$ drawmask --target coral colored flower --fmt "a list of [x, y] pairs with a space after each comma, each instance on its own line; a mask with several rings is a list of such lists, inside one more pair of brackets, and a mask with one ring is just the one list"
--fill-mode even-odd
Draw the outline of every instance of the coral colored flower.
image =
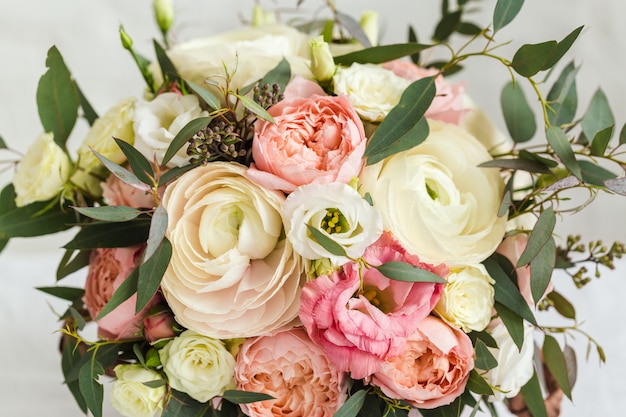
[[[341, 371], [349, 371], [353, 379], [360, 379], [370, 375], [383, 365], [384, 360], [399, 353], [403, 347], [407, 337], [415, 331], [417, 324], [432, 312], [444, 285], [432, 283], [413, 283], [393, 280], [383, 276], [376, 268], [362, 269], [363, 284], [361, 289], [359, 265], [348, 262], [342, 270], [329, 275], [323, 275], [305, 285], [301, 297], [300, 318], [312, 340], [321, 345], [331, 360]], [[443, 276], [448, 272], [445, 266], [434, 267], [420, 262], [418, 258], [407, 253], [387, 232], [363, 254], [363, 258], [374, 267], [390, 261], [403, 261]]]

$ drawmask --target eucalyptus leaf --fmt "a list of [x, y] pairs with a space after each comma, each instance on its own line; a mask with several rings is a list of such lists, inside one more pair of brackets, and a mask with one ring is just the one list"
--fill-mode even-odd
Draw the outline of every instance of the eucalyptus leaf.
[[498, 302], [495, 302], [494, 307], [500, 319], [501, 319], [513, 341], [520, 352], [523, 345], [524, 339], [524, 325], [523, 318], [504, 305]]
[[560, 293], [553, 290], [547, 295], [547, 299], [551, 302], [559, 314], [566, 318], [576, 320], [576, 312], [574, 307], [572, 303], [568, 300]]
[[155, 210], [151, 220], [147, 242], [147, 245], [143, 255], [143, 260], [144, 264], [148, 259], [150, 259], [160, 245], [167, 231], [168, 221], [168, 215], [163, 205], [159, 205]]
[[528, 264], [535, 258], [552, 237], [555, 225], [556, 225], [556, 217], [552, 208], [548, 207], [540, 215], [531, 233], [527, 244], [516, 265], [517, 268]]
[[222, 396], [225, 399], [233, 403], [238, 404], [248, 404], [250, 403], [275, 399], [272, 396], [264, 393], [242, 391], [240, 390], [226, 390]]
[[91, 127], [99, 117], [95, 110], [93, 108], [81, 89], [77, 83], [75, 83], [80, 102], [80, 106], [83, 111], [83, 115]]
[[[423, 142], [428, 136], [430, 130], [426, 119], [422, 117], [421, 119], [417, 119], [417, 123], [410, 129], [401, 136], [395, 137], [390, 135], [384, 136], [382, 132], [377, 138], [375, 133], [366, 150], [365, 155], [367, 158], [367, 165], [371, 165], [379, 162], [386, 158], [395, 154], [412, 148]], [[399, 133], [397, 131], [393, 133]]]
[[139, 151], [130, 144], [118, 138], [113, 138], [126, 157], [133, 173], [145, 184], [152, 186], [154, 181], [154, 172], [150, 163]]
[[101, 363], [94, 359], [81, 367], [79, 374], [79, 386], [88, 408], [90, 410], [94, 417], [102, 417], [102, 406], [104, 395], [104, 388], [98, 381], [99, 376], [104, 374], [104, 369]]
[[563, 348], [563, 357], [564, 357], [567, 370], [567, 374], [570, 387], [573, 389], [575, 385], [577, 378], [577, 370], [578, 366], [577, 365], [576, 352], [571, 346], [566, 343]]
[[174, 81], [181, 79], [178, 72], [174, 65], [167, 55], [165, 49], [155, 40], [153, 40], [153, 44], [158, 63], [165, 81], [169, 80]]
[[0, 149], [7, 149], [7, 146], [5, 141], [1, 135], [0, 136]]
[[499, 159], [495, 159], [484, 162], [478, 165], [479, 167], [492, 168], [501, 168], [515, 170], [521, 170], [533, 173], [548, 174], [552, 173], [544, 164], [535, 160], [531, 160], [522, 158], [503, 158]]
[[462, 13], [459, 9], [459, 11], [451, 12], [446, 13], [438, 23], [436, 26], [435, 31], [433, 35], [433, 40], [437, 42], [443, 42], [447, 40], [450, 36], [450, 35], [456, 31], [460, 24], [462, 15]]
[[90, 260], [90, 250], [79, 251], [74, 257], [73, 255], [76, 250], [66, 250], [64, 255], [57, 268], [56, 275], [56, 280], [58, 281], [79, 270], [88, 265]]
[[602, 131], [611, 126], [614, 126], [615, 122], [607, 97], [601, 88], [597, 89], [592, 98], [588, 108], [583, 117], [581, 123], [583, 133], [588, 140], [595, 140], [597, 134]]
[[521, 388], [520, 392], [530, 413], [534, 417], [548, 417], [540, 384], [536, 372], [534, 372], [530, 380]]
[[530, 262], [531, 292], [534, 301], [536, 305], [543, 296], [551, 281], [552, 274], [556, 263], [556, 247], [554, 239], [551, 235], [550, 237], [537, 254]]
[[215, 95], [200, 85], [186, 79], [185, 82], [193, 92], [197, 94], [200, 98], [202, 100], [208, 105], [210, 109], [215, 110], [220, 109], [220, 102]]
[[555, 41], [548, 41], [536, 44], [526, 44], [519, 48], [514, 56], [511, 64], [513, 69], [519, 74], [525, 77], [531, 77], [542, 71], [557, 49], [558, 43]]
[[55, 286], [53, 287], [37, 287], [36, 289], [50, 295], [72, 302], [84, 296], [85, 290], [81, 288]]
[[395, 44], [376, 46], [334, 57], [335, 64], [345, 66], [349, 66], [354, 63], [370, 63], [379, 64], [404, 57], [414, 55], [432, 47], [433, 45], [422, 44], [418, 43], [404, 43], [400, 44]]
[[457, 26], [456, 31], [460, 34], [466, 35], [469, 36], [474, 36], [480, 34], [483, 30], [484, 29], [479, 26], [471, 22], [459, 22], [461, 23]]
[[347, 30], [350, 35], [360, 43], [363, 47], [368, 48], [372, 46], [371, 42], [363, 30], [359, 22], [357, 21], [351, 16], [347, 14], [338, 11], [335, 13], [335, 17], [340, 24]]
[[208, 126], [211, 120], [211, 117], [200, 117], [189, 122], [178, 132], [170, 144], [162, 160], [161, 164], [166, 165], [187, 142], [198, 132]]
[[100, 320], [137, 292], [137, 288], [139, 275], [139, 269], [135, 268], [129, 275], [120, 285], [115, 291], [109, 300], [94, 320]]
[[571, 47], [576, 40], [580, 34], [584, 26], [579, 26], [570, 33], [562, 40], [558, 44], [556, 49], [553, 54], [548, 61], [544, 66], [544, 70], [551, 68], [560, 60]]
[[548, 369], [564, 393], [570, 400], [572, 399], [571, 392], [571, 386], [569, 382], [567, 367], [564, 355], [558, 343], [555, 338], [549, 335], [545, 335], [542, 350], [544, 357], [544, 363], [547, 365]]
[[267, 110], [260, 105], [251, 98], [247, 96], [238, 94], [234, 94], [244, 106], [248, 110], [259, 118], [267, 121], [271, 123], [275, 123], [273, 117], [269, 114]]
[[[467, 382], [467, 389], [472, 392], [479, 395], [492, 395], [494, 394], [493, 390], [489, 384], [476, 370], [477, 369], [472, 369], [470, 372], [469, 378]], [[476, 368], [481, 369], [477, 364], [475, 363]]]
[[621, 145], [626, 144], [626, 123], [625, 123], [620, 131], [619, 138], [619, 145]]
[[123, 222], [135, 219], [144, 212], [133, 207], [125, 206], [95, 206], [93, 207], [73, 207], [74, 210], [87, 217], [97, 220], [112, 222]]
[[517, 15], [523, 6], [524, 0], [498, 0], [494, 9], [493, 22], [494, 33], [498, 31], [510, 23]]
[[446, 283], [447, 281], [438, 275], [427, 270], [417, 267], [405, 262], [395, 261], [390, 261], [377, 266], [376, 269], [385, 276], [391, 279], [407, 282], [441, 283]]
[[548, 186], [543, 189], [546, 191], [555, 191], [563, 189], [572, 188], [578, 186], [581, 182], [579, 179], [573, 176], [568, 176], [566, 177], [554, 182]]
[[[416, 32], [412, 26], [409, 26], [408, 30], [408, 34], [407, 38], [409, 43], [418, 43], [418, 37]], [[418, 53], [411, 54], [410, 57], [411, 60], [414, 64], [419, 65], [420, 63], [420, 52], [416, 52]]]
[[[493, 355], [487, 346], [482, 340], [478, 339], [475, 345], [475, 367], [481, 370], [487, 371], [494, 368], [498, 365], [498, 361]], [[485, 395], [490, 395], [489, 393]]]
[[486, 331], [473, 331], [468, 334], [474, 346], [480, 341], [487, 347], [498, 348], [497, 341], [493, 337], [493, 336]]
[[520, 85], [510, 81], [504, 88], [501, 94], [501, 106], [507, 128], [514, 142], [521, 143], [529, 141], [534, 135], [536, 131], [536, 122], [534, 114], [527, 102], [526, 98]]
[[280, 91], [284, 92], [287, 85], [291, 79], [291, 69], [288, 61], [283, 58], [280, 62], [261, 79], [258, 84], [261, 88], [262, 87], [267, 84], [270, 87], [276, 84], [280, 87]]
[[356, 417], [363, 406], [367, 394], [367, 390], [361, 389], [356, 392], [349, 397], [334, 415], [333, 417]]
[[[211, 402], [201, 403], [188, 396], [188, 395], [172, 389], [171, 391], [171, 395], [168, 399], [162, 412], [161, 417], [205, 417], [211, 408]], [[222, 413], [218, 416], [222, 417]]]
[[66, 249], [86, 249], [105, 248], [128, 247], [140, 244], [145, 243], [148, 237], [149, 226], [150, 222], [146, 219], [141, 218], [127, 222], [121, 222], [103, 223], [95, 222], [84, 226], [70, 242], [63, 246]]
[[66, 337], [62, 341], [62, 355], [61, 366], [66, 385], [75, 399], [76, 403], [83, 412], [83, 413], [87, 413], [87, 406], [84, 397], [80, 391], [78, 379], [70, 380], [68, 379], [68, 375], [81, 360], [81, 351], [77, 347], [77, 342], [74, 338]]
[[307, 224], [307, 228], [309, 232], [312, 236], [314, 240], [318, 243], [326, 250], [333, 255], [338, 256], [347, 256], [345, 249], [339, 244], [326, 234], [316, 228], [312, 226]]
[[[54, 201], [38, 202], [34, 203], [18, 208], [16, 207], [0, 212], [0, 240], [9, 239], [15, 237], [29, 237], [46, 235], [69, 229], [74, 226], [77, 220], [76, 214], [67, 206], [61, 206], [58, 202]], [[2, 191], [2, 199], [9, 198], [13, 195], [13, 186], [10, 185]]]
[[580, 160], [579, 163], [581, 169], [583, 180], [585, 183], [601, 187], [603, 187], [606, 181], [617, 177], [617, 175], [610, 171], [597, 164], [590, 161], [584, 160]]
[[161, 175], [158, 181], [158, 187], [163, 186], [169, 182], [174, 180], [186, 172], [191, 170], [201, 165], [202, 164], [201, 160], [192, 164], [185, 165], [181, 167], [176, 167], [169, 169]]
[[139, 275], [137, 287], [136, 313], [139, 313], [150, 301], [158, 289], [165, 271], [167, 270], [172, 253], [172, 244], [164, 237], [154, 254], [146, 259], [139, 269]]
[[558, 162], [554, 160], [543, 157], [535, 153], [527, 151], [522, 149], [518, 152], [519, 157], [525, 159], [539, 162], [548, 168], [554, 168], [558, 166]]
[[553, 126], [551, 126], [546, 129], [546, 137], [549, 144], [563, 164], [568, 168], [573, 175], [582, 180], [582, 174], [577, 160], [571, 146], [563, 129]]
[[547, 96], [547, 100], [549, 104], [548, 119], [551, 125], [560, 126], [572, 122], [575, 116], [578, 104], [578, 98], [576, 86], [576, 78], [579, 68], [572, 62], [563, 69], [559, 77], [550, 90]]
[[123, 182], [136, 188], [140, 190], [146, 191], [150, 191], [151, 187], [147, 184], [142, 181], [133, 173], [126, 169], [120, 165], [114, 162], [92, 149], [93, 154], [101, 161], [110, 172]]

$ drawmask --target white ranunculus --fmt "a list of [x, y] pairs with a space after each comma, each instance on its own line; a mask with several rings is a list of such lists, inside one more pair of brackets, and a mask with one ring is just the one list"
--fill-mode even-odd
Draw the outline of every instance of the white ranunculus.
[[142, 365], [130, 364], [128, 365], [117, 365], [114, 370], [117, 378], [113, 383], [110, 393], [110, 397], [111, 405], [121, 414], [128, 417], [153, 417], [157, 411], [161, 410], [166, 394], [166, 389], [165, 385], [155, 388], [147, 386], [143, 383], [164, 379], [158, 372], [144, 368]]
[[201, 335], [192, 331], [186, 330], [163, 347], [159, 352], [160, 359], [169, 384], [172, 388], [185, 393], [199, 402], [206, 402], [216, 396], [223, 394], [225, 390], [235, 388], [234, 376], [235, 360], [222, 341]]
[[179, 323], [202, 334], [217, 338], [251, 337], [287, 326], [297, 317], [301, 287], [304, 283], [302, 259], [294, 251], [290, 242], [286, 238], [280, 211], [285, 199], [282, 193], [269, 190], [246, 178], [246, 168], [236, 163], [213, 162], [187, 172], [167, 187], [163, 197], [163, 204], [169, 215], [167, 236], [173, 247], [172, 257], [161, 284], [163, 292]]
[[52, 133], [42, 133], [27, 151], [24, 157], [18, 166], [13, 178], [13, 183], [16, 195], [15, 203], [19, 207], [25, 206], [31, 203], [49, 200], [60, 193], [69, 176], [71, 168], [71, 161], [67, 154], [54, 141]]
[[505, 135], [502, 131], [497, 128], [486, 113], [476, 105], [476, 104], [466, 93], [463, 97], [463, 106], [466, 110], [460, 125], [478, 139], [485, 147], [491, 155], [497, 155], [511, 151], [513, 146], [513, 142], [511, 138]]
[[382, 121], [394, 106], [398, 104], [403, 93], [411, 82], [396, 75], [391, 71], [374, 64], [361, 64], [355, 63], [348, 67], [339, 67], [333, 77], [334, 91], [337, 95], [346, 94], [359, 115], [364, 119], [375, 122]]
[[457, 126], [429, 120], [430, 134], [423, 143], [409, 150], [397, 153], [376, 164], [367, 166], [362, 170], [360, 193], [370, 193], [374, 205], [382, 215], [384, 229], [391, 231], [408, 252], [418, 255], [422, 261], [432, 263], [445, 263], [451, 266], [480, 263], [495, 251], [505, 232], [506, 218], [497, 216], [505, 184], [497, 169], [476, 167], [481, 163], [491, 159], [485, 148], [472, 136]]
[[[180, 95], [176, 93], [168, 92], [156, 96], [152, 101], [142, 102], [136, 105], [134, 128], [135, 134], [135, 146], [149, 161], [153, 161], [156, 155], [157, 161], [161, 162], [171, 142], [184, 126], [191, 121], [200, 117], [208, 116], [207, 112], [202, 110], [197, 97], [193, 95]], [[186, 153], [187, 146], [183, 146], [168, 163], [168, 167], [177, 166], [183, 166], [189, 164], [189, 158]]]
[[488, 383], [497, 388], [494, 392], [495, 400], [500, 402], [505, 398], [511, 398], [518, 394], [520, 390], [530, 379], [534, 373], [533, 363], [534, 347], [533, 326], [528, 323], [524, 322], [524, 338], [522, 349], [518, 349], [502, 321], [497, 321], [495, 325], [489, 327], [487, 330], [496, 341], [499, 348], [489, 348], [489, 349], [498, 362], [498, 366], [483, 374]]
[[[355, 189], [344, 183], [332, 183], [322, 185], [318, 184], [302, 185], [289, 195], [283, 207], [283, 216], [287, 236], [294, 248], [303, 258], [311, 260], [322, 258], [328, 258], [336, 265], [341, 265], [349, 261], [349, 258], [355, 259], [360, 257], [368, 246], [376, 241], [382, 233], [382, 220], [377, 210], [368, 204]], [[340, 245], [345, 250], [347, 257], [333, 255], [312, 237], [308, 229], [308, 225], [312, 226]]]
[[494, 302], [494, 287], [495, 281], [490, 277], [482, 264], [452, 268], [446, 279], [447, 283], [444, 287], [442, 294], [434, 310], [436, 314], [448, 322], [458, 327], [465, 332], [484, 330], [490, 321]]

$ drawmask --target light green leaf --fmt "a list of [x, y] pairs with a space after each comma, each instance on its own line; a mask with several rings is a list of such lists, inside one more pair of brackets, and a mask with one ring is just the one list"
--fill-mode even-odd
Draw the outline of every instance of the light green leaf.
[[547, 299], [551, 301], [555, 308], [563, 317], [575, 320], [576, 318], [576, 312], [574, 307], [572, 303], [568, 300], [561, 294], [553, 290], [547, 295]]
[[572, 122], [575, 116], [578, 104], [578, 98], [576, 86], [576, 76], [580, 67], [575, 67], [573, 61], [563, 69], [559, 77], [548, 93], [547, 100], [550, 105], [548, 112], [548, 118], [551, 125], [558, 126], [564, 125]]
[[558, 343], [555, 338], [547, 334], [544, 339], [543, 347], [542, 351], [544, 356], [544, 363], [547, 365], [548, 369], [553, 376], [565, 395], [571, 400], [572, 399], [571, 390], [565, 358]]
[[83, 215], [96, 220], [111, 222], [123, 222], [135, 219], [144, 212], [129, 206], [99, 206], [97, 207], [73, 207], [73, 209]]
[[238, 390], [226, 390], [222, 396], [226, 400], [236, 404], [247, 404], [262, 401], [274, 399], [272, 396], [264, 393], [242, 391]]
[[[489, 384], [476, 370], [476, 369], [472, 369], [469, 378], [467, 382], [467, 389], [470, 391], [479, 395], [492, 395], [494, 394], [493, 390]], [[476, 364], [475, 364], [478, 369], [482, 369]]]
[[134, 187], [140, 190], [146, 191], [150, 191], [151, 187], [142, 181], [133, 173], [116, 163], [110, 160], [104, 156], [92, 149], [93, 154], [101, 161], [110, 172], [118, 178], [125, 183]]
[[611, 139], [614, 130], [614, 126], [612, 125], [598, 132], [592, 140], [590, 148], [590, 154], [596, 156], [603, 156]]
[[498, 365], [498, 361], [493, 355], [487, 346], [482, 340], [478, 339], [475, 345], [475, 364], [476, 368], [486, 371], [494, 368]]
[[563, 349], [563, 354], [567, 370], [569, 384], [572, 389], [574, 388], [577, 378], [577, 365], [576, 352], [571, 346], [566, 343]]
[[168, 239], [163, 238], [158, 248], [154, 251], [153, 255], [146, 259], [139, 269], [139, 276], [137, 286], [137, 290], [136, 313], [140, 312], [150, 301], [158, 289], [165, 271], [167, 270], [172, 253], [172, 246]]
[[137, 292], [137, 288], [139, 273], [138, 267], [137, 269], [136, 267], [115, 291], [107, 303], [95, 319], [96, 320], [100, 320], [132, 296], [133, 294]]
[[312, 236], [314, 240], [318, 243], [326, 250], [333, 255], [338, 256], [347, 256], [345, 249], [326, 234], [322, 232], [316, 228], [312, 226], [307, 224], [307, 228], [309, 232]]
[[527, 102], [526, 98], [520, 85], [510, 81], [504, 88], [501, 95], [501, 105], [504, 118], [509, 132], [514, 142], [519, 143], [527, 142], [533, 137], [536, 131], [536, 123], [535, 116]]
[[334, 415], [333, 417], [356, 417], [363, 406], [367, 394], [367, 390], [361, 389], [349, 397], [345, 402]]
[[70, 242], [62, 247], [66, 249], [86, 249], [105, 248], [128, 247], [140, 244], [145, 243], [148, 237], [149, 221], [143, 218], [128, 222], [94, 223], [84, 226]]
[[585, 136], [589, 140], [595, 140], [597, 134], [602, 131], [611, 126], [614, 126], [615, 122], [608, 100], [602, 89], [598, 89], [592, 98], [589, 106], [582, 119], [582, 130]]
[[546, 131], [546, 137], [549, 144], [555, 152], [558, 157], [565, 166], [565, 167], [569, 169], [571, 173], [579, 179], [582, 180], [582, 174], [577, 160], [565, 133], [561, 128], [554, 126], [549, 126]]
[[275, 123], [273, 117], [269, 114], [267, 110], [265, 109], [251, 98], [247, 96], [238, 94], [234, 94], [247, 109], [258, 117], [271, 123]]
[[186, 79], [185, 82], [190, 88], [194, 92], [208, 105], [210, 109], [215, 110], [219, 109], [220, 105], [219, 101], [215, 96], [215, 95], [200, 85]]
[[543, 397], [543, 395], [536, 371], [531, 378], [521, 389], [521, 394], [530, 412], [533, 417], [548, 417]]
[[99, 376], [104, 374], [104, 369], [101, 363], [94, 359], [93, 359], [81, 367], [79, 374], [79, 386], [88, 408], [90, 410], [94, 417], [102, 417], [102, 406], [104, 394], [104, 390], [102, 385], [98, 381]]
[[376, 269], [388, 278], [400, 281], [409, 282], [447, 283], [447, 281], [438, 275], [427, 270], [417, 267], [405, 262], [398, 262], [390, 261], [377, 266]]
[[557, 49], [558, 43], [555, 41], [548, 41], [537, 44], [526, 44], [519, 48], [515, 54], [512, 61], [512, 68], [519, 74], [525, 77], [531, 77], [543, 70]]
[[126, 157], [133, 173], [145, 184], [152, 186], [154, 181], [154, 172], [150, 163], [143, 154], [141, 154], [138, 150], [128, 143], [123, 140], [117, 138], [113, 138]]
[[335, 64], [345, 66], [349, 66], [354, 63], [370, 63], [379, 64], [404, 57], [414, 55], [424, 50], [432, 47], [434, 45], [429, 45], [417, 43], [405, 43], [401, 44], [394, 44], [372, 47], [343, 55], [334, 57]]
[[556, 217], [552, 208], [548, 206], [539, 217], [536, 224], [531, 233], [525, 249], [517, 262], [516, 267], [520, 267], [526, 265], [539, 254], [543, 247], [552, 238], [554, 229], [556, 222]]
[[498, 31], [510, 23], [517, 15], [523, 6], [524, 0], [498, 0], [494, 9], [493, 22], [494, 33]]
[[167, 383], [167, 381], [163, 379], [158, 379], [160, 380], [156, 380], [145, 382], [142, 384], [150, 388], [158, 388], [166, 385]]
[[531, 290], [533, 299], [536, 304], [543, 296], [550, 283], [556, 260], [556, 247], [554, 239], [551, 235], [550, 237], [537, 254], [530, 262]]
[[56, 297], [72, 302], [76, 300], [81, 298], [84, 294], [85, 290], [81, 288], [55, 286], [53, 287], [37, 287], [36, 289], [43, 292]]
[[583, 180], [585, 183], [602, 187], [604, 186], [606, 180], [613, 179], [617, 177], [617, 175], [597, 164], [587, 160], [580, 160], [579, 163], [581, 169]]
[[211, 117], [202, 117], [189, 121], [176, 135], [170, 144], [162, 160], [162, 164], [166, 165], [187, 142], [199, 131], [207, 127], [211, 120]]

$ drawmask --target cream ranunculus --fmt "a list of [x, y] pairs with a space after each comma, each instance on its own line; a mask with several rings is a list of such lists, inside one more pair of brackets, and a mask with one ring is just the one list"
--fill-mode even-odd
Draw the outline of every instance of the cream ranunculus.
[[18, 166], [13, 178], [13, 183], [16, 195], [15, 203], [19, 208], [34, 202], [49, 200], [60, 193], [69, 176], [72, 164], [68, 155], [54, 141], [52, 133], [42, 133], [27, 151], [24, 157]]
[[214, 162], [189, 171], [167, 187], [162, 200], [170, 218], [167, 235], [173, 246], [172, 258], [161, 283], [163, 292], [179, 323], [202, 334], [218, 338], [248, 337], [262, 334], [288, 325], [297, 317], [301, 287], [303, 283], [303, 263], [286, 238], [280, 213], [284, 200], [283, 194], [265, 189], [245, 177], [246, 167], [233, 163]]
[[333, 80], [335, 94], [346, 94], [359, 115], [364, 119], [375, 122], [382, 121], [395, 105], [399, 103], [401, 95], [411, 82], [396, 75], [392, 71], [385, 69], [381, 66], [373, 64], [361, 64], [355, 63], [348, 67], [338, 67]]
[[166, 393], [166, 389], [165, 385], [155, 388], [147, 386], [143, 383], [164, 379], [157, 371], [147, 369], [140, 365], [131, 364], [129, 365], [117, 365], [114, 370], [117, 379], [113, 383], [110, 394], [111, 405], [121, 414], [128, 417], [153, 417], [158, 410], [162, 409], [163, 403]]
[[442, 294], [434, 310], [436, 314], [448, 322], [458, 327], [465, 332], [484, 330], [490, 321], [494, 302], [494, 287], [495, 281], [490, 277], [482, 263], [458, 268], [452, 268], [446, 279], [447, 283], [444, 287]]
[[206, 402], [216, 396], [223, 394], [225, 390], [235, 388], [234, 374], [235, 366], [235, 360], [222, 341], [201, 335], [188, 329], [172, 340], [159, 351], [160, 360], [171, 387], [186, 394], [200, 402]]
[[505, 233], [506, 217], [497, 217], [504, 188], [504, 183], [497, 169], [476, 167], [481, 163], [492, 159], [485, 149], [474, 137], [455, 125], [429, 121], [430, 134], [423, 143], [409, 150], [397, 153], [376, 164], [365, 167], [362, 172], [360, 193], [370, 193], [375, 207], [382, 213], [384, 228], [392, 233], [408, 251], [419, 256], [422, 261], [432, 263], [445, 263], [451, 266], [480, 263], [496, 250]]
[[[187, 123], [197, 118], [208, 116], [207, 112], [202, 110], [197, 97], [193, 95], [181, 95], [172, 92], [168, 92], [159, 95], [151, 101], [138, 103], [136, 107], [134, 128], [135, 134], [135, 146], [149, 161], [153, 161], [156, 156], [158, 162], [160, 163], [173, 139]], [[167, 166], [183, 166], [189, 164], [189, 158], [186, 153], [186, 146], [183, 146], [172, 159], [168, 162]]]

